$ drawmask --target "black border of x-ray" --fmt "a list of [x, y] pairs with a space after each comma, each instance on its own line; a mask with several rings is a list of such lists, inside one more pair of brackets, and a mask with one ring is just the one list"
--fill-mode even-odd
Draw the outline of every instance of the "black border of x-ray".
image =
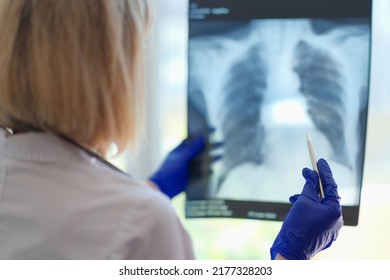
[[[291, 207], [289, 203], [272, 202], [223, 200], [228, 207], [235, 213], [231, 216], [214, 216], [210, 215], [202, 216], [193, 216], [188, 214], [188, 205], [186, 204], [186, 218], [243, 218], [247, 219], [283, 221]], [[371, 78], [372, 48], [373, 18], [373, 0], [316, 0], [320, 3], [326, 2], [333, 5], [339, 5], [342, 1], [344, 9], [353, 10], [363, 12], [362, 17], [368, 17], [370, 21], [369, 55], [370, 55], [368, 69], [369, 72], [367, 85], [370, 90]], [[190, 164], [190, 185], [188, 189], [191, 189], [191, 181], [194, 182], [194, 187], [201, 188], [200, 193], [205, 194], [208, 188], [207, 184], [210, 174], [208, 174], [211, 160], [209, 155], [211, 143], [208, 143], [204, 152]], [[357, 226], [359, 221], [359, 216], [363, 183], [365, 156], [365, 148], [362, 157], [362, 163], [361, 186], [359, 196], [358, 205], [354, 206], [342, 206], [344, 225], [349, 226]], [[268, 212], [275, 213], [277, 217], [275, 219], [257, 218], [252, 218], [248, 217], [248, 211]], [[364, 117], [366, 121], [363, 143], [363, 147], [366, 147], [367, 139], [368, 121], [368, 117], [370, 105], [369, 97], [371, 96], [369, 91], [367, 99], [367, 110]], [[228, 3], [222, 0], [189, 0], [189, 2], [197, 2], [218, 4], [218, 2]], [[198, 195], [190, 196], [187, 189], [186, 203], [189, 201], [202, 201]], [[345, 14], [346, 10], [343, 10], [343, 14], [338, 17], [353, 17], [357, 14]], [[264, 1], [276, 1], [279, 3], [291, 3], [285, 0], [261, 0]], [[293, 2], [297, 5], [297, 2], [304, 3], [308, 1], [315, 2], [312, 0], [297, 0]], [[191, 24], [190, 13], [188, 9], [189, 29]], [[203, 200], [216, 200], [210, 198], [205, 195]], [[293, 17], [285, 16], [285, 18], [295, 18]], [[326, 18], [331, 18], [331, 16], [323, 16]], [[188, 34], [188, 42], [190, 39], [190, 34]], [[248, 15], [245, 19], [251, 19]], [[252, 9], [245, 9], [246, 12]], [[189, 62], [189, 52], [187, 59]], [[355, 8], [350, 9], [351, 5]], [[186, 108], [189, 109], [189, 103]], [[186, 122], [189, 123], [189, 117]], [[248, 0], [252, 2], [256, 0]], [[189, 90], [189, 82], [187, 86]], [[190, 131], [188, 131], [191, 138]], [[346, 6], [347, 2], [349, 6]], [[270, 18], [269, 16], [264, 18]]]
[[[190, 0], [190, 7], [189, 16], [194, 20], [240, 20], [276, 18], [362, 18], [367, 18], [371, 16], [372, 12], [372, 0], [284, 0], [199, 0]], [[206, 14], [204, 18], [198, 19], [191, 17], [191, 4], [196, 4], [198, 7], [194, 9], [202, 9], [225, 8], [229, 10], [228, 14], [221, 13], [214, 14], [212, 13]]]
[[[232, 212], [234, 214], [225, 216], [219, 215], [197, 215], [191, 214], [188, 208], [186, 208], [186, 218], [207, 218], [205, 219], [214, 218], [251, 219], [254, 220], [277, 221], [283, 221], [287, 215], [292, 205], [287, 203], [268, 202], [250, 201], [220, 200], [222, 199], [211, 199], [210, 202], [215, 202], [220, 201], [226, 206], [227, 210]], [[350, 226], [357, 226], [358, 222], [358, 216], [359, 206], [342, 206], [342, 213], [345, 225]], [[248, 214], [251, 212], [263, 214], [261, 218]], [[202, 200], [193, 200], [196, 202], [202, 202]]]

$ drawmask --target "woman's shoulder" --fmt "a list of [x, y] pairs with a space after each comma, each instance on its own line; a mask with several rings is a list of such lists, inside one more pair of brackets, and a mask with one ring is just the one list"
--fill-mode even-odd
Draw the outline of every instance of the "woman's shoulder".
[[84, 180], [77, 180], [77, 188], [82, 191], [84, 199], [92, 201], [91, 207], [87, 212], [92, 214], [84, 217], [88, 219], [96, 219], [105, 224], [107, 232], [103, 236], [112, 236], [110, 248], [106, 251], [111, 253], [103, 258], [118, 259], [194, 259], [191, 239], [181, 222], [174, 209], [169, 198], [158, 190], [154, 189], [145, 182], [129, 176], [98, 161], [93, 161], [78, 170], [79, 176], [84, 178], [85, 185], [79, 185]]
[[193, 259], [194, 255], [192, 247], [192, 242], [190, 237], [184, 228], [172, 205], [170, 200], [167, 196], [143, 182], [133, 178], [129, 178], [123, 174], [112, 170], [106, 170], [106, 172], [100, 172], [100, 182], [104, 184], [106, 191], [111, 194], [111, 200], [109, 195], [103, 195], [108, 203], [103, 207], [112, 212], [115, 207], [115, 216], [120, 218], [121, 222], [118, 226], [116, 240], [117, 244], [115, 249], [111, 250], [114, 254], [108, 257], [116, 259]]

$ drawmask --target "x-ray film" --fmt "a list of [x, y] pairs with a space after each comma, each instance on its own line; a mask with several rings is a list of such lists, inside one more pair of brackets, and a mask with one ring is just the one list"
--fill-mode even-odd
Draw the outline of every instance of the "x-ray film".
[[[194, 0], [190, 1], [189, 26], [188, 132], [190, 136], [203, 135], [208, 141], [206, 149], [191, 165], [190, 185], [187, 191], [186, 216], [190, 218], [203, 217], [223, 217], [257, 219], [283, 220], [290, 208], [289, 197], [301, 192], [305, 181], [301, 175], [302, 169], [311, 166], [306, 140], [306, 133], [311, 136], [318, 158], [325, 158], [329, 163], [339, 188], [345, 224], [357, 226], [363, 173], [369, 88], [372, 0]], [[222, 146], [213, 145], [222, 141]], [[213, 159], [222, 156], [218, 161]]]

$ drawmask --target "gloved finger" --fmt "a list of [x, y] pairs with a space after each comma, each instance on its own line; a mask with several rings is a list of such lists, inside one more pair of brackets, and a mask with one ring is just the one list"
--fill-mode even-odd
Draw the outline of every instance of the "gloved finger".
[[223, 155], [214, 155], [216, 156], [212, 156], [211, 159], [211, 163], [214, 163], [221, 160], [223, 157]]
[[302, 195], [305, 195], [316, 201], [320, 202], [319, 195], [319, 178], [317, 172], [309, 169], [305, 167], [302, 171], [302, 174], [306, 181], [306, 183], [303, 188]]
[[200, 153], [203, 149], [205, 145], [205, 141], [203, 136], [197, 136], [199, 137], [192, 138], [188, 138], [181, 143], [175, 150], [183, 153], [183, 156], [185, 156], [187, 160], [191, 160], [195, 157], [200, 154]]
[[332, 172], [329, 165], [326, 160], [321, 158], [318, 162], [318, 167], [322, 181], [324, 189], [325, 198], [330, 199], [334, 199], [339, 200], [340, 198], [338, 194], [337, 185], [333, 177]]
[[217, 142], [210, 144], [210, 148], [211, 150], [215, 150], [220, 148], [225, 144], [222, 142]]
[[291, 204], [293, 204], [297, 201], [300, 196], [300, 194], [294, 194], [296, 195], [290, 196], [289, 200]]
[[318, 176], [317, 172], [308, 168], [304, 168], [302, 171], [302, 175], [306, 181], [314, 185], [318, 184], [319, 179]]

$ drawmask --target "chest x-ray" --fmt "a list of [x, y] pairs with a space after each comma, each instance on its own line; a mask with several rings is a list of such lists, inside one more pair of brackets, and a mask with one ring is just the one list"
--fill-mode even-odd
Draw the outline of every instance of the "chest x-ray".
[[[191, 186], [188, 191], [187, 216], [221, 216], [278, 219], [274, 205], [288, 205], [289, 196], [301, 192], [304, 182], [301, 173], [303, 167], [311, 167], [305, 135], [310, 133], [318, 158], [323, 157], [329, 162], [338, 185], [343, 206], [359, 206], [363, 171], [369, 80], [371, 19], [256, 19], [244, 21], [206, 21], [189, 23], [198, 27], [189, 40], [189, 133], [209, 135], [209, 127], [216, 129], [210, 136], [210, 142], [223, 142], [223, 146], [213, 152], [209, 148], [193, 166]], [[212, 163], [212, 153], [223, 154], [221, 160]], [[255, 202], [262, 202], [266, 210], [257, 207]], [[223, 201], [235, 203], [234, 207], [227, 206]]]

